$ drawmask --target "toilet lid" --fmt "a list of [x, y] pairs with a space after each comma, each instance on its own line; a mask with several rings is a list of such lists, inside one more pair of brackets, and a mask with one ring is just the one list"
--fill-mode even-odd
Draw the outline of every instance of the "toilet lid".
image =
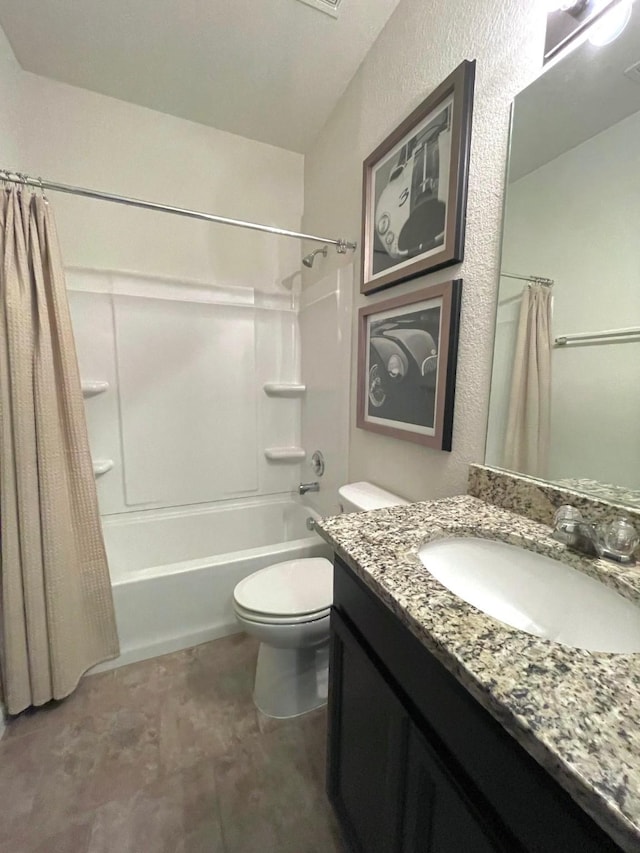
[[258, 571], [241, 581], [235, 588], [234, 599], [244, 609], [271, 616], [296, 616], [314, 613], [329, 608], [333, 600], [333, 572], [331, 562], [324, 558], [306, 558], [279, 563]]

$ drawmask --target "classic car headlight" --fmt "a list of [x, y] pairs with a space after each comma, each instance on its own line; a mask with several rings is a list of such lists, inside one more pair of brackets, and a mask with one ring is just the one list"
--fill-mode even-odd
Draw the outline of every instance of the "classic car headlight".
[[398, 380], [403, 378], [405, 374], [405, 365], [400, 356], [396, 354], [392, 354], [387, 363], [387, 371], [391, 379]]
[[378, 232], [381, 236], [385, 234], [388, 230], [390, 225], [390, 218], [387, 213], [383, 213], [380, 217], [377, 223], [377, 228]]

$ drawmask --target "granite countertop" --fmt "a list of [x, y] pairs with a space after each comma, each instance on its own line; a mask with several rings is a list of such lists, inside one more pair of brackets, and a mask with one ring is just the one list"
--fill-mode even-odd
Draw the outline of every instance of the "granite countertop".
[[625, 851], [640, 851], [640, 655], [587, 652], [548, 641], [508, 627], [458, 598], [428, 573], [417, 557], [418, 547], [426, 541], [449, 536], [474, 536], [507, 541], [559, 559], [603, 581], [627, 597], [640, 602], [640, 570], [575, 555], [550, 537], [551, 528], [468, 495], [328, 518], [317, 523], [318, 532], [373, 591], [472, 694], [567, 791]]

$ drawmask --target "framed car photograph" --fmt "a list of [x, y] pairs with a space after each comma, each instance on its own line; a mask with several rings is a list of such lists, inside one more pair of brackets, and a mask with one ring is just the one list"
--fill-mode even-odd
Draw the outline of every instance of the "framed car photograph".
[[475, 61], [465, 61], [380, 144], [363, 163], [362, 269], [361, 292], [368, 294], [416, 276], [463, 261], [469, 157], [471, 134]]
[[362, 307], [359, 312], [358, 351], [357, 427], [447, 451], [451, 451], [462, 280], [457, 279], [425, 288], [411, 294]]

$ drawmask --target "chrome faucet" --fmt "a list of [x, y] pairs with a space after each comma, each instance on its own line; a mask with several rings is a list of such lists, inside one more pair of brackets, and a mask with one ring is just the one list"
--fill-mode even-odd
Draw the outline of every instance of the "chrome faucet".
[[563, 505], [555, 512], [553, 538], [565, 544], [569, 549], [588, 556], [597, 556], [630, 565], [635, 562], [634, 553], [640, 543], [640, 539], [635, 528], [629, 519], [622, 517], [608, 523], [596, 525], [585, 520], [578, 509], [569, 505]]
[[319, 492], [320, 487], [318, 482], [313, 482], [309, 483], [303, 483], [298, 486], [298, 491], [300, 495], [304, 495], [308, 492]]

